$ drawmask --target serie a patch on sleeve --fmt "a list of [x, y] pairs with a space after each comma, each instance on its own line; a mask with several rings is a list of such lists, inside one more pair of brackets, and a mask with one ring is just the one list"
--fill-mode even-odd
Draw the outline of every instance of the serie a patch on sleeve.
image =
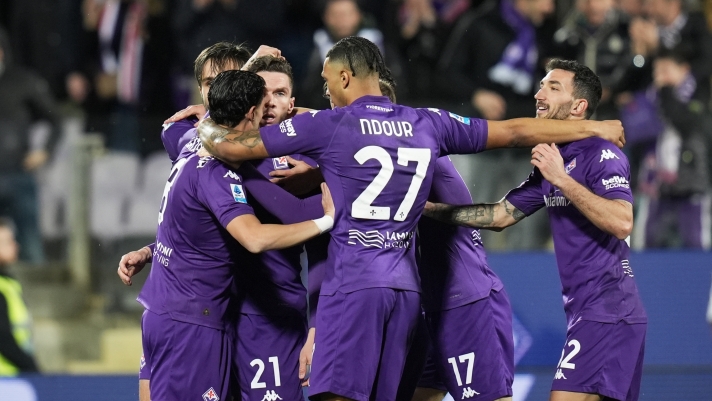
[[465, 117], [449, 112], [449, 116], [454, 119], [465, 125], [470, 125], [470, 119], [469, 117]]
[[239, 203], [247, 203], [247, 201], [242, 185], [238, 184], [230, 184], [232, 194], [235, 201]]

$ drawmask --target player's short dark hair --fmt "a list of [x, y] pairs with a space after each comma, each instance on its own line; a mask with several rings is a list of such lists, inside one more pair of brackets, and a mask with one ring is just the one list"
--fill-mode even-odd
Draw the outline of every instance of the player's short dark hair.
[[247, 71], [237, 70], [229, 70], [220, 73], [215, 78], [212, 83], [208, 93], [208, 97], [210, 117], [218, 124], [230, 127], [234, 127], [244, 119], [245, 115], [253, 106], [260, 107], [265, 94], [265, 83], [264, 79], [255, 73]]
[[386, 65], [384, 59], [377, 46], [369, 40], [361, 37], [351, 36], [340, 40], [327, 52], [326, 56], [332, 62], [338, 62], [348, 67], [351, 71], [353, 76], [366, 77], [375, 74], [381, 79], [387, 82], [394, 82], [390, 71]]
[[591, 69], [584, 65], [572, 60], [552, 59], [547, 63], [546, 68], [547, 73], [555, 69], [559, 69], [574, 73], [573, 82], [573, 96], [578, 99], [585, 99], [588, 103], [588, 107], [585, 114], [586, 119], [590, 118], [596, 110], [600, 101], [602, 94], [602, 87], [600, 79]]
[[206, 48], [199, 54], [194, 63], [194, 74], [199, 86], [201, 85], [202, 75], [205, 64], [210, 61], [212, 65], [213, 71], [219, 71], [224, 69], [228, 66], [233, 65], [237, 68], [241, 68], [251, 56], [251, 51], [242, 45], [235, 44], [230, 42], [223, 41], [214, 44]]
[[275, 72], [282, 73], [288, 76], [290, 84], [290, 89], [293, 89], [294, 84], [293, 79], [292, 67], [287, 60], [283, 58], [279, 58], [270, 55], [259, 57], [258, 56], [246, 70], [256, 73], [263, 72]]

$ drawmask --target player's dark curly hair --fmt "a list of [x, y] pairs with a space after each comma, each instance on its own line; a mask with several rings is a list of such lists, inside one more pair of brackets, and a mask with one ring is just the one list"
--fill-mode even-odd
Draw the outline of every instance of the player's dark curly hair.
[[573, 82], [573, 96], [577, 99], [586, 99], [588, 103], [588, 107], [585, 116], [586, 119], [590, 118], [596, 110], [602, 95], [602, 86], [599, 77], [589, 68], [584, 65], [572, 60], [552, 59], [547, 63], [546, 68], [547, 73], [555, 69], [559, 69], [574, 73]]
[[270, 55], [266, 55], [255, 59], [247, 69], [249, 71], [256, 73], [264, 71], [269, 72], [276, 72], [285, 74], [289, 79], [290, 85], [290, 89], [293, 89], [294, 84], [293, 79], [292, 67], [286, 59], [282, 58], [278, 58]]
[[244, 119], [245, 115], [253, 106], [260, 107], [265, 94], [265, 82], [263, 78], [253, 72], [237, 70], [229, 70], [221, 73], [216, 76], [211, 85], [208, 95], [210, 117], [218, 124], [233, 128]]
[[213, 71], [217, 71], [224, 70], [226, 67], [234, 65], [238, 69], [244, 65], [251, 56], [251, 52], [245, 46], [223, 41], [214, 44], [203, 50], [196, 59], [194, 63], [194, 74], [199, 86], [201, 85], [202, 75], [205, 64], [210, 60]]
[[351, 36], [339, 40], [329, 51], [326, 56], [332, 62], [339, 62], [348, 67], [351, 71], [353, 76], [364, 77], [377, 73], [380, 79], [392, 85], [395, 91], [395, 82], [391, 74], [384, 61], [383, 57], [378, 48], [374, 43], [364, 38], [355, 36]]

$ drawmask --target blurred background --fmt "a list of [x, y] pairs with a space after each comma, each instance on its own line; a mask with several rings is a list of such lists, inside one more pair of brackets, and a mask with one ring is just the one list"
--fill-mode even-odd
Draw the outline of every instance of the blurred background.
[[[548, 59], [555, 57], [579, 60], [599, 74], [605, 91], [595, 119], [621, 119], [625, 125], [632, 186], [636, 199], [631, 263], [651, 319], [642, 399], [712, 399], [712, 303], [708, 311], [712, 268], [712, 228], [710, 192], [712, 137], [711, 79], [712, 75], [712, 0], [99, 0], [0, 0], [0, 248], [0, 277], [17, 277], [23, 290], [27, 336], [0, 335], [0, 351], [22, 359], [19, 368], [0, 358], [0, 375], [36, 372], [20, 380], [0, 380], [0, 400], [47, 400], [82, 399], [75, 389], [86, 388], [86, 399], [136, 400], [136, 375], [141, 354], [140, 325], [141, 306], [135, 301], [147, 271], [129, 287], [123, 286], [115, 273], [121, 255], [154, 241], [157, 211], [170, 164], [160, 141], [161, 122], [186, 105], [201, 103], [192, 65], [200, 50], [220, 40], [242, 43], [254, 51], [262, 43], [280, 48], [294, 69], [296, 105], [325, 109], [320, 72], [326, 51], [340, 38], [359, 34], [378, 44], [396, 78], [398, 103], [414, 106], [440, 107], [459, 114], [495, 120], [534, 116], [534, 96]], [[482, 233], [492, 264], [507, 286], [519, 324], [520, 392], [517, 399], [544, 399], [565, 337], [565, 323], [547, 219], [542, 211], [503, 233]], [[528, 149], [452, 157], [477, 202], [494, 202], [525, 179], [531, 169]], [[6, 320], [16, 318], [17, 301], [7, 300]]]

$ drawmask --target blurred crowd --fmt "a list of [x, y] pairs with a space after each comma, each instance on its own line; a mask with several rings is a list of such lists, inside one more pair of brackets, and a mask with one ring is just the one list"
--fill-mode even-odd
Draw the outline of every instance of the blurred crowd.
[[[40, 264], [44, 258], [39, 228], [35, 172], [52, 159], [65, 116], [81, 113], [84, 132], [101, 133], [109, 150], [146, 156], [162, 149], [159, 134], [163, 120], [185, 106], [200, 102], [192, 64], [201, 49], [221, 40], [243, 43], [254, 51], [262, 43], [280, 48], [294, 69], [296, 105], [324, 109], [330, 105], [322, 95], [321, 66], [327, 50], [341, 38], [357, 34], [379, 45], [396, 78], [398, 102], [415, 106], [440, 107], [460, 114], [496, 120], [535, 116], [535, 95], [547, 60], [553, 57], [579, 60], [598, 73], [605, 88], [595, 119], [622, 119], [628, 142], [624, 150], [632, 162], [631, 182], [636, 194], [636, 229], [633, 240], [637, 248], [685, 247], [710, 248], [710, 151], [712, 147], [711, 88], [712, 66], [712, 1], [679, 0], [170, 0], [8, 0], [0, 3], [0, 180], [0, 215], [8, 215], [16, 222], [21, 259]], [[524, 180], [531, 169], [528, 151], [503, 150], [454, 159], [476, 201], [488, 201]], [[491, 249], [530, 250], [549, 246], [548, 223], [534, 217], [516, 231], [484, 237]]]

